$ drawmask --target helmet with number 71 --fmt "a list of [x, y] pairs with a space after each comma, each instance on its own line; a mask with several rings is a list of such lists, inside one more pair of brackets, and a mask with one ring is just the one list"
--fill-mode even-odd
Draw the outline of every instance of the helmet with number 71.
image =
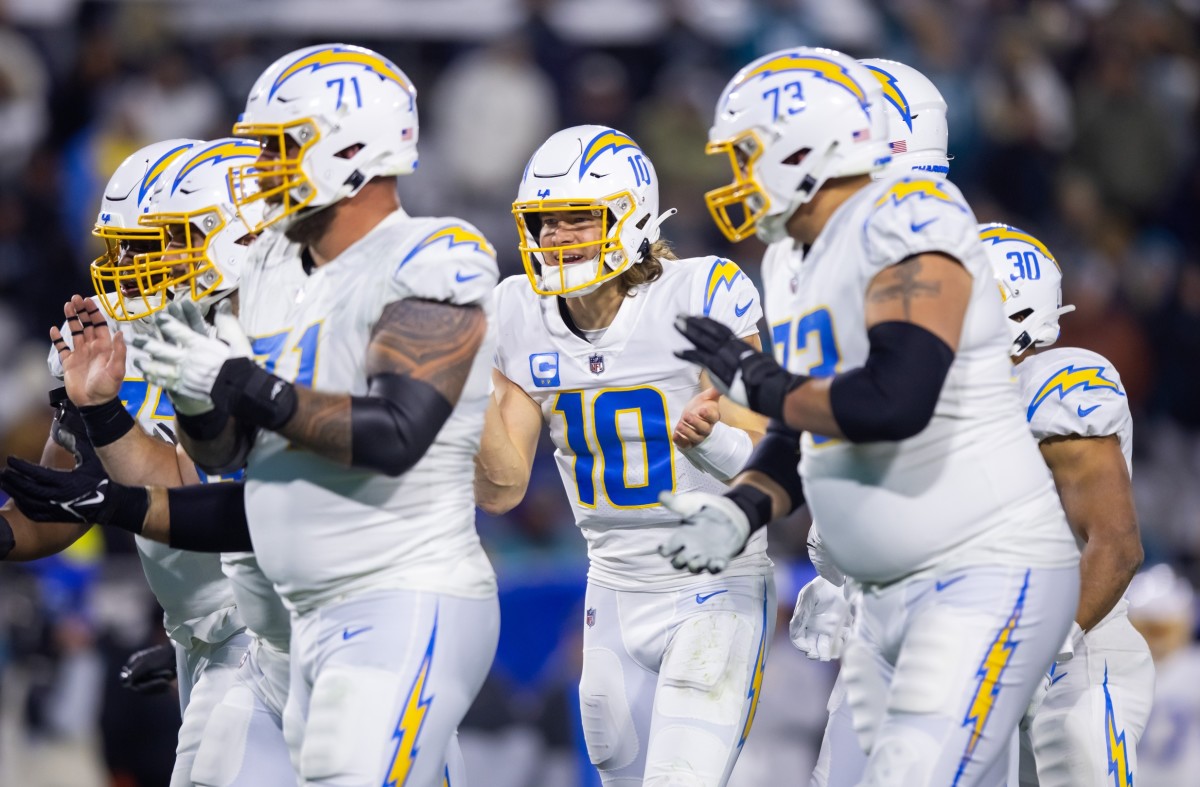
[[880, 175], [920, 173], [935, 178], [945, 178], [949, 173], [947, 104], [937, 87], [920, 71], [897, 61], [881, 59], [866, 59], [861, 61], [880, 82], [884, 96], [884, 107], [888, 118], [889, 144], [892, 160]]
[[1000, 287], [1004, 310], [1013, 339], [1010, 354], [1017, 357], [1033, 346], [1049, 346], [1057, 341], [1060, 332], [1058, 317], [1075, 309], [1073, 305], [1062, 306], [1061, 269], [1045, 244], [1030, 234], [1002, 223], [980, 224], [980, 237]]
[[143, 298], [136, 287], [135, 255], [162, 249], [166, 243], [162, 227], [147, 227], [139, 224], [139, 218], [147, 210], [152, 193], [174, 161], [184, 155], [201, 141], [190, 139], [173, 139], [152, 144], [140, 149], [124, 160], [111, 176], [105, 188], [92, 234], [105, 242], [105, 252], [90, 264], [90, 273], [99, 304], [109, 316], [120, 321], [130, 321], [142, 318], [162, 307], [165, 303]]
[[[278, 59], [255, 82], [239, 122], [233, 127], [233, 135], [258, 140], [263, 149], [259, 160], [230, 169], [230, 186], [234, 201], [251, 231], [256, 232], [273, 223], [283, 229], [298, 219], [356, 194], [371, 178], [411, 174], [416, 169], [418, 129], [416, 91], [410, 79], [393, 62], [366, 48], [342, 44], [328, 44], [303, 48]], [[261, 200], [266, 205], [261, 219], [252, 224], [244, 208]]]
[[834, 50], [802, 47], [775, 52], [760, 58], [743, 68], [727, 85], [719, 98], [706, 152], [728, 156], [735, 179], [731, 184], [708, 192], [705, 199], [715, 222], [730, 241], [739, 241], [754, 233], [768, 244], [786, 237], [786, 222], [800, 206], [810, 201], [828, 179], [870, 174], [889, 162], [888, 134], [882, 86], [869, 70], [852, 58]]
[[[552, 135], [532, 156], [523, 174], [513, 212], [516, 219], [523, 264], [533, 289], [540, 295], [584, 296], [646, 258], [659, 235], [659, 226], [674, 210], [658, 215], [659, 199], [657, 176], [651, 162], [632, 137], [606, 126], [585, 125], [565, 129]], [[542, 245], [542, 230], [547, 216], [570, 225], [574, 216], [598, 222], [598, 239], [555, 245]], [[583, 259], [589, 249], [595, 252]]]

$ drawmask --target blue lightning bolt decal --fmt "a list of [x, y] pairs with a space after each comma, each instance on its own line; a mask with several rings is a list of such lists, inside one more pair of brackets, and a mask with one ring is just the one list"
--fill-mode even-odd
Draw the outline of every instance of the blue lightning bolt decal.
[[988, 649], [977, 671], [979, 682], [962, 724], [970, 729], [970, 735], [953, 782], [954, 787], [958, 784], [982, 735], [984, 728], [995, 706], [995, 702], [1001, 688], [1000, 681], [1018, 644], [1013, 635], [1021, 618], [1029, 584], [1030, 573], [1027, 569], [1019, 596], [1007, 620]]
[[1112, 775], [1114, 787], [1133, 787], [1134, 782], [1128, 759], [1128, 754], [1125, 732], [1117, 730], [1113, 701], [1108, 686], [1108, 668], [1105, 662], [1104, 680], [1102, 684], [1105, 698], [1105, 723], [1108, 763], [1108, 774]]
[[739, 267], [733, 262], [725, 259], [718, 259], [713, 265], [708, 275], [703, 306], [703, 315], [709, 316], [717, 294], [721, 287], [731, 291], [734, 283], [742, 274]]
[[1118, 395], [1125, 396], [1116, 383], [1103, 377], [1104, 366], [1084, 367], [1077, 369], [1071, 364], [1054, 373], [1041, 387], [1033, 398], [1027, 410], [1027, 420], [1031, 420], [1039, 406], [1052, 394], [1057, 391], [1061, 400], [1072, 391], [1081, 387], [1085, 390], [1098, 388], [1111, 390]]
[[392, 736], [396, 741], [396, 746], [382, 787], [403, 787], [406, 783], [419, 750], [417, 744], [428, 710], [435, 697], [425, 695], [428, 684], [431, 662], [437, 634], [437, 617], [435, 612], [434, 625], [423, 660], [419, 668]]

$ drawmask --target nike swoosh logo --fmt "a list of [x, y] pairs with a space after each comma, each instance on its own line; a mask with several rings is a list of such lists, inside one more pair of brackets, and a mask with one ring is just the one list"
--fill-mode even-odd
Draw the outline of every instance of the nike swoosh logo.
[[719, 590], [705, 595], [697, 594], [695, 596], [697, 604], [702, 604], [713, 597], [720, 594], [728, 592], [727, 590]]
[[910, 226], [912, 232], [917, 233], [921, 232], [926, 227], [938, 220], [939, 216], [921, 223], [911, 223]]
[[1064, 672], [1055, 676], [1051, 678], [1050, 685], [1052, 686], [1065, 677], [1068, 673], [1064, 671]]
[[373, 629], [373, 626], [365, 626], [357, 629], [346, 628], [343, 632], [342, 637], [343, 640], [348, 640], [361, 634]]
[[735, 313], [738, 318], [742, 317], [749, 309], [754, 303], [754, 299], [752, 299], [743, 306], [739, 306], [735, 304]]
[[964, 574], [945, 581], [938, 580], [935, 584], [935, 591], [940, 592], [948, 587], [966, 578], [967, 575]]
[[1082, 418], [1087, 416], [1095, 410], [1101, 405], [1097, 404], [1089, 408], [1084, 408], [1081, 406], [1077, 407], [1077, 415]]
[[461, 283], [469, 281], [480, 277], [483, 273], [478, 273], [464, 276], [461, 271], [456, 273], [456, 282]]

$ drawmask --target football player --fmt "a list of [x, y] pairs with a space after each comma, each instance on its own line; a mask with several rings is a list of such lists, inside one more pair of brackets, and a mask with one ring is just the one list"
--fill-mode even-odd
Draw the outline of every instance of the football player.
[[1079, 604], [1069, 636], [1032, 701], [1021, 731], [1020, 784], [1046, 787], [1132, 785], [1137, 771], [1137, 744], [1145, 728], [1154, 691], [1154, 668], [1148, 645], [1128, 620], [1125, 592], [1143, 557], [1131, 485], [1132, 419], [1118, 372], [1106, 358], [1082, 348], [1049, 348], [1059, 337], [1058, 317], [1074, 308], [1062, 305], [1061, 270], [1046, 246], [1032, 235], [1001, 223], [980, 226], [980, 236], [1002, 292], [1012, 340], [1011, 349], [1023, 410], [1056, 485], [1080, 552], [1081, 586]]
[[[95, 301], [75, 296], [65, 307], [67, 333], [81, 346], [75, 354], [60, 328], [51, 329], [50, 371], [65, 381], [65, 391], [59, 392], [54, 434], [74, 450], [78, 463], [102, 464], [117, 479], [132, 483], [172, 486], [199, 481], [194, 464], [172, 443], [173, 403], [122, 355], [110, 364], [89, 365], [93, 343], [86, 341], [99, 325], [107, 336], [108, 325]], [[135, 541], [152, 592], [164, 610], [164, 624], [175, 651], [173, 659], [162, 648], [136, 654], [123, 671], [123, 680], [134, 689], [164, 686], [175, 662], [182, 716], [171, 784], [175, 787], [194, 784], [193, 763], [214, 708], [234, 683], [234, 675], [249, 644], [233, 587], [223, 573], [219, 555], [179, 551], [142, 537]], [[197, 167], [220, 168], [216, 178], [223, 179], [227, 166], [210, 154], [214, 146], [193, 140], [172, 140], [145, 147], [121, 163], [106, 188], [94, 231], [106, 244], [106, 252], [90, 266], [99, 301], [120, 336], [150, 333], [147, 316], [165, 306], [168, 295], [160, 274], [148, 277], [137, 274], [141, 259], [161, 255], [167, 243], [165, 225], [142, 225], [138, 220], [155, 209], [153, 198], [187, 161]], [[22, 525], [9, 559], [39, 556], [65, 547], [95, 520], [82, 516], [73, 496], [41, 495], [12, 474], [19, 468], [36, 477], [38, 467], [19, 463], [6, 474], [5, 486], [31, 518], [50, 521], [33, 525], [6, 512], [9, 522]], [[210, 280], [215, 296], [237, 284], [233, 260]], [[234, 222], [213, 236], [239, 239], [246, 235], [245, 227], [232, 215]]]
[[1187, 580], [1165, 563], [1142, 570], [1131, 582], [1126, 595], [1129, 602], [1128, 616], [1131, 622], [1145, 638], [1155, 661], [1155, 682], [1153, 707], [1145, 730], [1138, 743], [1139, 783], [1151, 785], [1181, 785], [1190, 783], [1200, 771], [1200, 683], [1195, 679], [1200, 673], [1200, 648], [1194, 637], [1196, 621], [1195, 591]]
[[395, 179], [416, 170], [418, 133], [414, 85], [397, 66], [370, 49], [330, 43], [297, 50], [276, 61], [256, 81], [234, 134], [260, 143], [259, 159], [231, 168], [230, 188], [244, 219], [252, 206], [262, 205], [264, 217], [251, 228], [277, 227], [254, 245], [239, 287], [239, 326], [254, 342], [227, 332], [228, 344], [170, 313], [157, 319], [165, 339], [138, 340], [150, 357], [145, 374], [181, 398], [205, 403], [179, 422], [184, 444], [201, 466], [220, 473], [246, 466], [245, 485], [208, 485], [190, 506], [168, 506], [170, 531], [189, 528], [215, 511], [241, 512], [261, 568], [292, 612], [291, 675], [283, 726], [303, 784], [387, 783], [425, 787], [441, 783], [457, 726], [484, 680], [495, 651], [499, 626], [494, 574], [474, 529], [473, 460], [483, 426], [492, 343], [486, 310], [498, 273], [492, 248], [474, 227], [456, 218], [410, 218], [399, 205]]
[[729, 157], [735, 182], [706, 195], [715, 220], [732, 241], [754, 233], [768, 243], [792, 239], [791, 254], [766, 259], [763, 288], [772, 295], [765, 309], [783, 365], [706, 317], [680, 317], [679, 328], [694, 346], [682, 355], [703, 366], [730, 397], [775, 421], [731, 491], [722, 496], [696, 491], [670, 501], [685, 523], [661, 547], [674, 565], [696, 571], [723, 567], [753, 532], [807, 500], [833, 565], [863, 586], [857, 629], [842, 655], [846, 690], [867, 762], [862, 784], [1000, 784], [1005, 777], [1009, 739], [1070, 626], [1079, 593], [1078, 554], [1047, 468], [1027, 427], [1011, 381], [1008, 332], [973, 214], [955, 187], [944, 181], [907, 173], [874, 181], [870, 175], [891, 160], [883, 88], [869, 68], [831, 49], [796, 48], [761, 57], [738, 73], [720, 96], [707, 150]]
[[[512, 508], [525, 496], [539, 434], [548, 427], [560, 474], [589, 550], [580, 704], [587, 751], [605, 786], [725, 785], [752, 723], [774, 621], [774, 586], [764, 533], [756, 534], [720, 578], [683, 577], [661, 562], [654, 550], [677, 520], [659, 502], [659, 495], [694, 491], [721, 492], [746, 461], [763, 426], [760, 418], [718, 397], [703, 374], [671, 353], [685, 345], [668, 326], [678, 312], [711, 316], [757, 348], [758, 292], [734, 262], [714, 257], [677, 260], [660, 236], [659, 226], [674, 210], [659, 214], [659, 187], [654, 167], [642, 149], [626, 134], [604, 126], [577, 126], [553, 134], [529, 160], [513, 204], [526, 276], [509, 277], [497, 288], [496, 313], [500, 329], [492, 398], [477, 466], [476, 493], [480, 506], [495, 514]], [[679, 416], [691, 399], [696, 413], [686, 421]]]

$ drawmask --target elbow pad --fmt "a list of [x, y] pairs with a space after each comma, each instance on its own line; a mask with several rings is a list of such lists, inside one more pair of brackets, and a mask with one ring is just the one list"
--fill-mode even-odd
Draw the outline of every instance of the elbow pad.
[[170, 521], [169, 545], [174, 548], [199, 552], [245, 552], [253, 550], [248, 528], [244, 499], [244, 484], [240, 482], [217, 483], [176, 487], [168, 490], [168, 502]]
[[780, 486], [788, 494], [790, 501], [789, 514], [804, 504], [805, 498], [798, 468], [800, 457], [800, 439], [801, 433], [788, 427], [781, 420], [773, 419], [769, 423], [765, 436], [759, 441], [743, 471], [756, 471], [768, 477]]
[[903, 440], [914, 436], [926, 428], [931, 420], [945, 380], [955, 356], [947, 344], [928, 330], [908, 322], [894, 321], [877, 324], [868, 331], [870, 346], [868, 358], [863, 366], [835, 377], [830, 387], [830, 403], [836, 423], [849, 441], [857, 443]]
[[370, 396], [351, 398], [351, 465], [397, 477], [409, 470], [426, 452], [453, 411], [453, 405], [431, 385], [406, 375], [381, 373], [370, 380]]

